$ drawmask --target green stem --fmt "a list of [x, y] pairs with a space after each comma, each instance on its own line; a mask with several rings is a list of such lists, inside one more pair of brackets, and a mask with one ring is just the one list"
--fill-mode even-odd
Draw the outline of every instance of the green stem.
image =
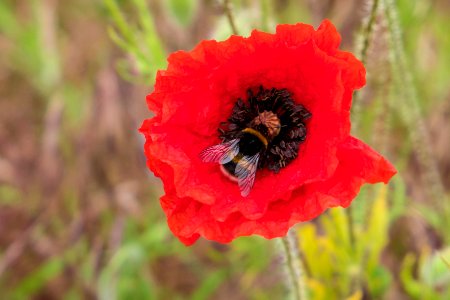
[[299, 253], [297, 245], [297, 241], [296, 236], [294, 231], [290, 231], [286, 236], [281, 239], [282, 241], [287, 272], [290, 278], [290, 284], [288, 285], [293, 295], [294, 299], [299, 300], [307, 300], [306, 287], [303, 281], [303, 267], [299, 259]]
[[[403, 120], [410, 128], [410, 138], [414, 146], [425, 177], [424, 180], [428, 187], [429, 196], [433, 199], [433, 203], [439, 211], [445, 212], [449, 213], [449, 205], [441, 200], [446, 198], [442, 181], [432, 149], [428, 131], [420, 109], [419, 101], [411, 73], [402, 41], [402, 34], [398, 18], [397, 6], [393, 0], [382, 0], [384, 5], [384, 12], [386, 16], [388, 28], [391, 49], [390, 54], [390, 59], [396, 90], [401, 95], [402, 105], [395, 106], [401, 108], [399, 112], [403, 118]], [[446, 216], [445, 220], [449, 219]]]
[[235, 23], [234, 17], [232, 12], [230, 0], [224, 0], [224, 5], [223, 3], [224, 10], [228, 20], [230, 26], [234, 35], [238, 35], [239, 34], [236, 26]]
[[269, 17], [270, 5], [270, 1], [268, 0], [262, 0], [261, 3], [261, 13], [262, 11], [261, 20], [262, 18], [261, 22], [262, 30], [265, 31], [269, 31]]
[[351, 206], [350, 206], [345, 210], [347, 217], [348, 226], [350, 245], [353, 252], [357, 251], [356, 250], [355, 243], [355, 233], [353, 215], [353, 210]]
[[[357, 52], [358, 56], [361, 60], [361, 62], [365, 65], [367, 61], [368, 51], [370, 47], [370, 43], [372, 39], [373, 33], [375, 28], [376, 18], [379, 8], [379, 0], [369, 0], [370, 6], [370, 10], [369, 15], [365, 18], [362, 31], [357, 39]], [[361, 116], [362, 106], [361, 91], [355, 91], [353, 99], [353, 106], [352, 110], [353, 114], [353, 132], [359, 130]]]
[[370, 44], [370, 42], [374, 28], [376, 18], [379, 5], [379, 0], [373, 0], [372, 3], [370, 12], [367, 21], [364, 31], [362, 45], [362, 47], [360, 51], [359, 50], [360, 54], [361, 61], [364, 65], [367, 61], [367, 55]]

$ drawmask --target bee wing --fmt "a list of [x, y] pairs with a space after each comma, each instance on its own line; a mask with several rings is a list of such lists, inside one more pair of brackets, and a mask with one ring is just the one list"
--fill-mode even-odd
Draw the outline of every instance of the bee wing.
[[201, 160], [205, 162], [217, 162], [221, 164], [225, 164], [231, 161], [239, 152], [239, 144], [238, 146], [239, 139], [234, 139], [224, 143], [211, 146], [203, 150], [199, 155]]
[[249, 157], [245, 156], [238, 161], [235, 171], [235, 175], [238, 179], [238, 184], [241, 191], [241, 195], [246, 198], [250, 192], [250, 191], [253, 186], [254, 182], [259, 159], [260, 155], [259, 153]]

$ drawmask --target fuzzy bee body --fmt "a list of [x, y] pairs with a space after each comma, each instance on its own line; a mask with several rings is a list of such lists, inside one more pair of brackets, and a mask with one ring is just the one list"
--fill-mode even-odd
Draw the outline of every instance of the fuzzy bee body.
[[200, 158], [205, 162], [215, 162], [220, 164], [222, 172], [229, 178], [238, 182], [242, 197], [246, 197], [249, 194], [254, 182], [259, 160], [267, 148], [268, 142], [263, 130], [255, 128], [246, 127], [237, 138], [220, 144], [209, 147], [204, 150], [200, 153]]
[[311, 117], [311, 113], [302, 105], [296, 102], [288, 90], [275, 88], [267, 89], [262, 86], [255, 90], [251, 88], [247, 90], [248, 101], [238, 98], [227, 121], [221, 123], [218, 129], [219, 135], [223, 143], [205, 148], [200, 154], [201, 161], [207, 162], [218, 163], [223, 174], [230, 179], [238, 183], [242, 196], [247, 197], [254, 183], [257, 169], [265, 168], [277, 174], [298, 156], [299, 145], [305, 141], [306, 135], [306, 125], [305, 121]]

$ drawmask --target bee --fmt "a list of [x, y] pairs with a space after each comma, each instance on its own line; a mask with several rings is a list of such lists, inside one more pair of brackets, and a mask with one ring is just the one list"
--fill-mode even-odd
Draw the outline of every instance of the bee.
[[248, 127], [241, 131], [237, 138], [231, 140], [223, 143], [211, 146], [203, 150], [200, 154], [201, 161], [219, 163], [222, 172], [229, 178], [234, 181], [237, 181], [242, 196], [244, 197], [248, 196], [253, 186], [258, 165], [260, 158], [267, 148], [268, 142], [266, 138], [258, 130]]
[[230, 179], [238, 183], [242, 197], [248, 196], [253, 186], [258, 165], [268, 148], [271, 137], [279, 133], [279, 121], [277, 118], [277, 123], [275, 127], [269, 125], [271, 119], [274, 113], [265, 111], [256, 118], [249, 126], [238, 132], [235, 138], [226, 142], [208, 147], [200, 153], [200, 159], [205, 162], [219, 163], [222, 173]]

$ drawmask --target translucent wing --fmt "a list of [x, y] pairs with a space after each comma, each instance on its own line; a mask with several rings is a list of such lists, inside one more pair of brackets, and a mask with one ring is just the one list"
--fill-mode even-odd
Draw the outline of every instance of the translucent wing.
[[238, 179], [238, 183], [242, 196], [245, 197], [249, 194], [254, 183], [255, 177], [256, 172], [260, 155], [259, 153], [249, 157], [245, 156], [238, 161], [235, 171], [235, 175]]
[[234, 139], [224, 143], [211, 146], [203, 150], [199, 155], [201, 160], [205, 162], [216, 162], [221, 164], [225, 164], [231, 161], [239, 152], [239, 144], [238, 146], [239, 139]]

